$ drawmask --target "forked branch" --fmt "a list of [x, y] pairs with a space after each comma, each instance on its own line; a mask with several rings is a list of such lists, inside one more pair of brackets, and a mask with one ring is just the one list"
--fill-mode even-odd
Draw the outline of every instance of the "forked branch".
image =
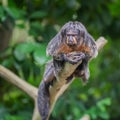
[[[24, 80], [20, 78], [12, 72], [6, 68], [1, 65], [0, 66], [0, 76], [17, 87], [19, 88], [26, 93], [34, 100], [34, 104], [35, 106], [32, 120], [40, 120], [40, 117], [38, 113], [37, 104], [37, 94], [38, 88], [37, 88], [32, 85], [31, 85]], [[51, 94], [50, 101], [50, 111], [49, 116], [50, 114], [51, 113], [54, 106], [54, 105], [59, 97], [59, 96], [63, 94], [63, 93], [69, 86], [72, 82], [72, 80], [69, 84], [65, 84], [66, 80], [66, 77], [70, 75], [75, 70], [79, 63], [75, 65], [72, 65], [68, 63], [66, 64], [64, 69], [59, 77], [60, 81], [56, 81], [56, 82], [52, 88], [50, 90], [50, 96]], [[98, 49], [98, 50], [102, 49], [107, 42], [104, 37], [100, 37], [96, 42]], [[69, 73], [69, 69], [71, 69], [70, 71]], [[58, 92], [58, 88], [60, 89]]]

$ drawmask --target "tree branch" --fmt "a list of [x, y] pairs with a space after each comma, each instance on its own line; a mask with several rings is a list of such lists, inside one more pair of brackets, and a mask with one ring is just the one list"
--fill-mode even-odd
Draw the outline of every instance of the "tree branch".
[[6, 80], [19, 88], [29, 95], [31, 98], [36, 99], [37, 97], [37, 93], [38, 89], [35, 87], [31, 85], [24, 80], [15, 75], [15, 74], [6, 68], [0, 65], [0, 76], [4, 78]]
[[[34, 110], [33, 116], [32, 120], [40, 120], [40, 117], [38, 113], [37, 104], [37, 93], [38, 89], [17, 76], [12, 72], [6, 68], [0, 65], [0, 76], [6, 80], [19, 88], [26, 93], [32, 98], [33, 98], [35, 107]], [[66, 78], [72, 74], [73, 72], [81, 62], [81, 60], [78, 64], [74, 65], [68, 64], [70, 63], [65, 64], [64, 70], [61, 73], [59, 77], [58, 75], [58, 80], [54, 83], [53, 87], [52, 87], [49, 89], [50, 93], [50, 111], [49, 116], [50, 114], [51, 113], [54, 106], [57, 100], [69, 86], [72, 82], [72, 81], [67, 84], [66, 83]], [[102, 48], [107, 42], [104, 37], [100, 37], [96, 42], [98, 49], [98, 50], [102, 49]]]
[[107, 42], [107, 40], [103, 37], [99, 37], [96, 42], [96, 43], [98, 49], [98, 51], [102, 49]]

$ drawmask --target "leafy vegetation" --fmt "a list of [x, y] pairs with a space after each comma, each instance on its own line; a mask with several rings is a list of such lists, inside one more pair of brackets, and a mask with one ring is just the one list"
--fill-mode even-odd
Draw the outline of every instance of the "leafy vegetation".
[[[87, 29], [93, 36], [96, 40], [99, 36], [103, 36], [108, 39], [108, 43], [105, 47], [100, 53], [99, 56], [90, 63], [90, 68], [91, 76], [89, 81], [86, 86], [82, 86], [82, 82], [80, 80], [76, 79], [71, 86], [58, 101], [51, 117], [52, 120], [77, 120], [81, 118], [84, 114], [89, 114], [92, 120], [114, 120], [120, 118], [120, 112], [119, 108], [120, 104], [119, 100], [120, 96], [120, 86], [119, 82], [120, 78], [120, 37], [119, 33], [120, 29], [120, 0], [88, 0], [50, 0], [13, 0], [7, 1], [1, 0], [0, 7], [0, 64], [4, 65], [23, 78], [33, 85], [38, 86], [42, 78], [43, 73], [45, 64], [50, 58], [47, 57], [45, 52], [46, 46], [49, 41], [59, 30], [62, 25], [71, 20], [76, 20], [80, 21], [85, 25]], [[33, 110], [33, 103], [31, 99], [25, 94], [12, 85], [6, 82], [0, 78], [0, 116], [0, 120], [27, 120], [31, 119], [32, 114]], [[3, 36], [8, 36], [8, 33], [13, 36], [7, 38]], [[9, 38], [9, 41], [5, 40]]]

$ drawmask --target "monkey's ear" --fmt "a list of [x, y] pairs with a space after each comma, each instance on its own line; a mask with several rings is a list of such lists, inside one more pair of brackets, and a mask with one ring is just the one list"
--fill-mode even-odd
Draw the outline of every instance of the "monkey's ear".
[[46, 51], [46, 54], [52, 56], [56, 55], [56, 53], [60, 46], [62, 42], [62, 32], [60, 31], [48, 44]]

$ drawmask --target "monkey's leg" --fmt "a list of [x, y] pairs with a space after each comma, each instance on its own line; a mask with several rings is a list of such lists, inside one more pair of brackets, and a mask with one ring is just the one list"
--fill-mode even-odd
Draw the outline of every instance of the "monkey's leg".
[[82, 80], [84, 84], [88, 81], [90, 74], [89, 69], [89, 65], [88, 61], [84, 60], [83, 61], [80, 65], [79, 65], [74, 73], [75, 77], [80, 77]]

